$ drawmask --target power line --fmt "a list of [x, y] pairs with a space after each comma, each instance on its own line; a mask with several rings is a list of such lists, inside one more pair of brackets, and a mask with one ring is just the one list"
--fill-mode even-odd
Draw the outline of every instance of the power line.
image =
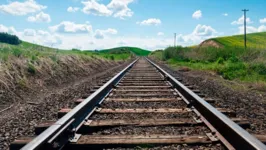
[[250, 10], [247, 9], [243, 9], [242, 11], [244, 12], [244, 46], [246, 50], [247, 46], [246, 43], [247, 45], [246, 41], [247, 43], [246, 34], [246, 12]]

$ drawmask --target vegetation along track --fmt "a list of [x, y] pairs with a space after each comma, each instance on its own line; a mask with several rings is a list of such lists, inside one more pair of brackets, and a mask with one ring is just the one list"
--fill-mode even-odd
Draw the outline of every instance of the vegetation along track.
[[235, 117], [236, 112], [221, 108], [214, 108], [215, 104], [214, 100], [208, 98], [202, 99], [199, 91], [190, 86], [183, 85], [178, 77], [173, 77], [147, 58], [141, 58], [136, 60], [110, 80], [98, 89], [87, 98], [76, 100], [77, 107], [72, 108], [64, 108], [57, 113], [60, 119], [56, 122], [51, 121], [41, 123], [35, 127], [35, 131], [38, 136], [34, 138], [26, 137], [19, 138], [10, 145], [10, 149], [17, 149], [21, 148], [25, 150], [34, 149], [58, 149], [63, 147], [63, 149], [83, 149], [87, 148], [96, 149], [140, 149], [144, 148], [149, 149], [249, 149], [266, 149], [265, 145], [261, 142], [265, 142], [265, 135], [251, 135], [242, 128], [249, 128], [249, 123], [243, 119]]

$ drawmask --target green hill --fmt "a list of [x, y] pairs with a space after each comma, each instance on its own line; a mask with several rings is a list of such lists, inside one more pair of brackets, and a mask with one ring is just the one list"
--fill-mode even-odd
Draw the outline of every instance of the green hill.
[[135, 47], [116, 47], [118, 48], [105, 49], [100, 51], [100, 52], [107, 53], [119, 53], [123, 52], [121, 53], [128, 52], [132, 52], [136, 55], [141, 56], [146, 56], [150, 54], [150, 51]]
[[103, 53], [96, 51], [82, 51], [77, 49], [67, 50], [52, 48], [35, 44], [23, 41], [21, 41], [21, 43], [17, 45], [16, 45], [0, 42], [0, 62], [2, 61], [3, 62], [7, 61], [11, 57], [21, 57], [26, 58], [31, 61], [32, 60], [34, 60], [44, 58], [49, 58], [53, 60], [56, 60], [58, 56], [59, 57], [63, 55], [77, 55], [83, 58], [89, 58], [87, 59], [94, 58], [101, 58], [113, 60], [124, 60], [130, 58], [132, 54], [128, 52], [120, 53]]
[[62, 55], [77, 55], [83, 58], [101, 58], [113, 60], [125, 60], [131, 58], [135, 55], [140, 56], [146, 56], [151, 52], [140, 48], [132, 47], [120, 47], [108, 49], [106, 49], [98, 51], [86, 50], [82, 51], [77, 49], [67, 50], [52, 48], [35, 44], [23, 41], [20, 40], [17, 36], [13, 36], [6, 33], [0, 33], [0, 62], [5, 62], [9, 60], [9, 58], [14, 57], [22, 57], [27, 59], [30, 61], [34, 61], [38, 59], [45, 58], [51, 58], [49, 59], [55, 60]]
[[[210, 39], [220, 44], [225, 47], [236, 47], [243, 48], [244, 46], [244, 36], [242, 35], [233, 35], [235, 36], [230, 36], [214, 38]], [[247, 46], [248, 48], [265, 49], [266, 47], [266, 32], [258, 32], [260, 33], [255, 33], [247, 34]]]
[[247, 34], [247, 49], [244, 48], [243, 35], [237, 35], [233, 36], [221, 37], [209, 39], [203, 42], [199, 46], [191, 47], [183, 47], [179, 46], [175, 47], [169, 47], [162, 51], [156, 51], [152, 53], [148, 56], [157, 59], [162, 60], [174, 67], [187, 67], [191, 69], [200, 70], [205, 70], [215, 72], [226, 79], [232, 80], [235, 79], [250, 82], [255, 82], [259, 83], [261, 82], [266, 85], [266, 32], [262, 32], [258, 33]]

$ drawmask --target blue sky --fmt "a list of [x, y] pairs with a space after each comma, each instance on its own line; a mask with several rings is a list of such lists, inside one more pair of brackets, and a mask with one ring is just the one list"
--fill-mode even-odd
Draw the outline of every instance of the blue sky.
[[243, 33], [243, 14], [242, 9], [246, 8], [250, 10], [247, 14], [247, 19], [248, 25], [247, 29], [248, 33], [266, 31], [266, 14], [265, 10], [266, 0], [215, 0], [211, 1], [207, 0], [112, 0], [0, 0], [0, 17], [2, 21], [0, 24], [0, 32], [7, 32], [18, 35], [23, 40], [43, 45], [66, 49], [70, 49], [74, 48], [90, 50], [108, 48], [119, 46], [135, 46], [151, 50], [164, 48], [174, 43], [173, 35], [177, 32], [177, 44], [185, 46], [198, 44], [204, 40], [213, 37], [231, 35]]

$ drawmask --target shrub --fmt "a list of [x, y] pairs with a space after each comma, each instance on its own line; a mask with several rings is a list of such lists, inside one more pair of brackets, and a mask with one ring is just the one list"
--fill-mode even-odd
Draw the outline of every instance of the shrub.
[[31, 63], [34, 63], [37, 59], [38, 61], [38, 57], [36, 55], [32, 55], [31, 58]]
[[17, 36], [15, 35], [11, 35], [7, 33], [0, 33], [0, 42], [9, 44], [16, 45], [20, 44], [21, 42]]
[[114, 60], [115, 59], [113, 55], [109, 57], [111, 58], [109, 59]]
[[224, 58], [220, 57], [219, 57], [216, 62], [218, 64], [224, 64]]
[[250, 70], [256, 72], [261, 75], [266, 75], [266, 65], [262, 63], [258, 63], [260, 64], [253, 64], [250, 66]]
[[244, 63], [240, 62], [236, 63], [229, 62], [225, 64], [225, 66], [219, 69], [218, 68], [218, 73], [222, 74], [222, 76], [226, 79], [227, 79], [231, 80], [239, 77], [243, 77], [247, 75], [248, 74], [247, 69], [247, 68]]
[[177, 47], [170, 47], [166, 48], [163, 52], [163, 57], [162, 55], [163, 60], [167, 60], [173, 58], [177, 60], [187, 60], [189, 59], [184, 56], [186, 50], [187, 52], [188, 48], [184, 48], [180, 46], [175, 46]]
[[49, 56], [52, 61], [57, 62], [57, 56], [56, 55], [53, 55]]
[[22, 55], [22, 50], [15, 48], [12, 53], [13, 53], [14, 56], [19, 57]]
[[228, 60], [233, 63], [234, 63], [241, 61], [237, 58], [239, 57], [233, 56], [231, 56]]
[[36, 69], [35, 68], [32, 64], [28, 63], [28, 72], [32, 74], [35, 74], [36, 73]]

